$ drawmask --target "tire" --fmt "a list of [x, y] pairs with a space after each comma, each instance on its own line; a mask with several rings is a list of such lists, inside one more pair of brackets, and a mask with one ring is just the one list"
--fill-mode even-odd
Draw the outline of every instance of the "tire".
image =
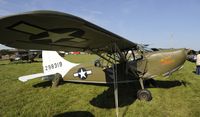
[[101, 64], [99, 60], [96, 60], [94, 64], [96, 68], [97, 67], [101, 67]]
[[59, 84], [61, 80], [62, 82], [62, 76], [58, 73], [56, 73], [54, 79], [52, 81], [52, 87], [57, 87]]
[[152, 100], [152, 96], [150, 91], [145, 89], [141, 89], [143, 90], [139, 90], [137, 93], [137, 97], [139, 100], [143, 100], [148, 101]]
[[13, 62], [15, 60], [13, 59], [11, 57], [10, 62]]

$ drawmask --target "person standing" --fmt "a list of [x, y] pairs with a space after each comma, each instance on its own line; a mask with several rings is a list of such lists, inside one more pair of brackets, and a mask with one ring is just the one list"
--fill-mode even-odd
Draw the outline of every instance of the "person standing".
[[199, 51], [196, 58], [197, 58], [196, 61], [196, 74], [200, 75], [200, 51]]

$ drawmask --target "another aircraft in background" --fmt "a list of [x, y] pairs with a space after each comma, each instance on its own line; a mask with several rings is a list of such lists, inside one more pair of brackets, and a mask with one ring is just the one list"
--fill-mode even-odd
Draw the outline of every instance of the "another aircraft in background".
[[18, 51], [16, 54], [10, 57], [10, 61], [13, 62], [17, 61], [17, 62], [21, 61], [34, 62], [35, 60], [34, 59], [38, 56], [39, 56], [40, 53], [41, 55], [41, 51]]

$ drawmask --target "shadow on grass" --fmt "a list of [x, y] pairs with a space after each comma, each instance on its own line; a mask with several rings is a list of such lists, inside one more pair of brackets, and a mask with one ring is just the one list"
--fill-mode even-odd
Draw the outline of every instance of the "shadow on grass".
[[[166, 88], [166, 89], [175, 87], [180, 86], [182, 85], [187, 86], [188, 83], [184, 81], [175, 80], [173, 81], [166, 81], [156, 80], [157, 87], [155, 88]], [[145, 88], [153, 88], [149, 86], [148, 86]]]
[[[140, 86], [139, 87], [139, 82], [138, 84], [134, 83], [130, 83], [126, 84], [119, 84], [118, 87], [118, 103], [119, 107], [123, 107], [131, 104], [137, 99], [137, 92]], [[113, 85], [110, 85], [108, 89], [102, 93], [97, 96], [98, 97], [93, 98], [90, 102], [91, 105], [102, 108], [115, 108], [114, 91]]]
[[[44, 81], [37, 84], [34, 84], [33, 87], [36, 88], [45, 88], [53, 86], [52, 85], [52, 81]], [[63, 85], [68, 82], [61, 81], [59, 84], [59, 86]]]
[[6, 65], [8, 64], [0, 64], [0, 66]]
[[55, 117], [93, 117], [95, 116], [91, 113], [87, 111], [75, 111], [73, 112], [67, 112], [56, 115], [52, 116]]
[[[119, 84], [118, 87], [118, 99], [119, 107], [122, 107], [130, 105], [135, 102], [135, 101], [137, 98], [137, 91], [141, 89], [139, 82], [133, 82], [135, 83], [123, 84]], [[105, 91], [97, 96], [98, 97], [93, 98], [90, 102], [91, 105], [101, 108], [115, 108], [114, 94], [114, 90], [113, 86], [109, 86], [109, 88]], [[156, 82], [158, 86], [157, 88], [166, 88], [166, 89], [175, 87], [183, 85], [186, 86], [186, 83], [183, 81], [161, 81], [157, 80]], [[145, 88], [151, 88], [153, 87], [148, 86], [145, 86]]]
[[[141, 89], [139, 82], [133, 82], [135, 83], [130, 83], [118, 84], [118, 99], [119, 107], [122, 107], [133, 104], [137, 98], [137, 91]], [[93, 98], [90, 102], [91, 105], [101, 108], [115, 108], [114, 92], [114, 88], [113, 85], [109, 84], [111, 85], [106, 85], [106, 86], [110, 87], [109, 88], [97, 96]], [[157, 86], [156, 88], [166, 88], [166, 89], [175, 87], [180, 86], [182, 85], [187, 86], [188, 83], [187, 82], [175, 80], [176, 81], [166, 81], [156, 80]], [[51, 81], [44, 81], [46, 82], [42, 82], [34, 85], [32, 86], [36, 88], [40, 87], [44, 88], [49, 87], [51, 87], [52, 84]], [[106, 84], [96, 84], [86, 83], [76, 83], [72, 82], [75, 84], [91, 85], [104, 86]], [[71, 83], [69, 82], [62, 82], [58, 85], [63, 85], [66, 83]], [[153, 87], [147, 86], [144, 87], [147, 88], [151, 88]]]
[[192, 71], [193, 74], [198, 75], [196, 71]]
[[[88, 85], [102, 86], [109, 86], [107, 84], [103, 84], [93, 83], [87, 83], [73, 82], [65, 81], [61, 81], [59, 84], [59, 86], [63, 85], [67, 83], [79, 84]], [[37, 84], [34, 84], [33, 87], [36, 88], [45, 88], [53, 86], [52, 85], [52, 81], [44, 81]]]
[[52, 82], [50, 81], [44, 81], [37, 84], [34, 84], [33, 87], [36, 88], [44, 88], [51, 87], [52, 86]]

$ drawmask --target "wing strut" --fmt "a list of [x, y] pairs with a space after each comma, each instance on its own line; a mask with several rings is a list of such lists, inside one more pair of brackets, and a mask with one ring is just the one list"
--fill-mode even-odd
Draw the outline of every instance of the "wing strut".
[[[118, 81], [117, 76], [118, 78], [117, 73], [117, 63], [116, 65], [117, 61], [116, 63], [116, 57], [114, 56], [113, 72], [114, 84], [114, 95], [115, 101], [116, 115], [118, 117], [119, 115], [118, 102]], [[114, 47], [114, 53], [118, 52], [117, 51], [117, 46], [115, 42]]]

